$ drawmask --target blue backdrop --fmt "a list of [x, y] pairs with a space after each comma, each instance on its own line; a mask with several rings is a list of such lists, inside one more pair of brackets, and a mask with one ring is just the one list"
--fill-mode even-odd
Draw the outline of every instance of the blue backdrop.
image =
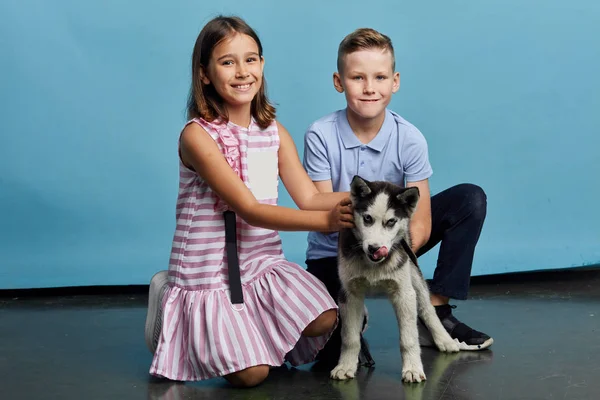
[[[184, 122], [191, 50], [198, 32], [209, 19], [219, 13], [235, 13], [246, 19], [263, 39], [270, 97], [278, 104], [278, 117], [292, 133], [301, 153], [303, 132], [314, 119], [344, 106], [343, 96], [334, 91], [331, 81], [339, 41], [353, 29], [369, 25], [389, 35], [394, 41], [402, 84], [390, 107], [420, 128], [428, 139], [434, 172], [431, 183], [434, 193], [459, 182], [479, 183], [488, 193], [488, 217], [476, 254], [473, 275], [588, 265], [600, 262], [599, 152], [600, 94], [600, 3], [594, 0], [546, 1], [489, 0], [484, 2], [334, 1], [227, 1], [225, 5], [211, 5], [209, 1], [4, 0], [0, 4], [0, 289], [83, 285], [146, 284], [155, 271], [166, 268], [173, 231], [177, 182], [177, 137]], [[288, 258], [303, 265], [306, 233], [283, 233], [284, 249]], [[425, 276], [433, 274], [435, 251], [422, 259]], [[293, 205], [285, 193], [281, 204]]]

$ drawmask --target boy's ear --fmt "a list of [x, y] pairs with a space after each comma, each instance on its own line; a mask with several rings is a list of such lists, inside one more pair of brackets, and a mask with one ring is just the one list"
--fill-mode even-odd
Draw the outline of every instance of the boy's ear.
[[333, 83], [335, 88], [339, 93], [343, 93], [344, 91], [344, 89], [341, 82], [341, 78], [339, 73], [337, 72], [336, 71], [333, 75]]
[[206, 72], [205, 68], [201, 66], [199, 71], [202, 83], [206, 85], [208, 85], [210, 84], [210, 80], [207, 75]]
[[399, 90], [400, 86], [400, 73], [398, 72], [394, 72], [393, 79], [393, 88], [392, 92], [395, 93]]

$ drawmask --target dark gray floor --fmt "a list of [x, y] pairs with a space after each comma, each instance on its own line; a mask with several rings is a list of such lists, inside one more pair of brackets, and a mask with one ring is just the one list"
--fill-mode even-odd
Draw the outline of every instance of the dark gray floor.
[[143, 342], [146, 299], [144, 295], [0, 299], [0, 399], [268, 399], [565, 399], [600, 399], [600, 270], [584, 273], [567, 273], [531, 282], [473, 285], [471, 300], [459, 303], [455, 314], [474, 327], [493, 335], [495, 342], [491, 351], [445, 355], [431, 349], [423, 349], [423, 359], [428, 381], [420, 384], [403, 384], [400, 380], [401, 363], [395, 319], [388, 301], [377, 299], [368, 301], [372, 324], [366, 335], [377, 364], [372, 370], [362, 369], [356, 379], [349, 382], [335, 382], [328, 379], [328, 371], [311, 364], [298, 369], [288, 368], [273, 371], [267, 381], [257, 388], [246, 390], [231, 389], [221, 378], [201, 383], [174, 383], [152, 380], [147, 373], [152, 358]]

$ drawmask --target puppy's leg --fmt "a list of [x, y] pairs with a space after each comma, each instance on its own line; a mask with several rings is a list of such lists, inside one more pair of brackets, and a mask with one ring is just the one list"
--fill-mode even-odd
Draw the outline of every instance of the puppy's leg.
[[331, 371], [330, 376], [333, 379], [343, 380], [353, 378], [354, 379], [358, 365], [358, 359], [360, 351], [360, 334], [363, 320], [364, 292], [345, 291], [347, 290], [342, 288], [343, 294], [340, 298], [340, 302], [339, 306], [342, 323], [341, 334], [341, 340], [342, 344], [340, 358], [336, 367]]
[[400, 334], [400, 349], [403, 363], [402, 372], [402, 379], [406, 382], [420, 382], [426, 378], [423, 368], [421, 357], [421, 351], [418, 339], [417, 320], [417, 303], [415, 291], [410, 281], [410, 271], [407, 265], [402, 267], [400, 276], [397, 282], [397, 290], [390, 291], [389, 296], [397, 317]]
[[420, 273], [412, 263], [410, 266], [412, 283], [417, 295], [417, 300], [419, 313], [424, 323], [431, 333], [434, 341], [439, 350], [443, 352], [458, 352], [459, 348], [458, 343], [453, 340], [440, 321], [431, 302], [429, 290], [425, 281]]

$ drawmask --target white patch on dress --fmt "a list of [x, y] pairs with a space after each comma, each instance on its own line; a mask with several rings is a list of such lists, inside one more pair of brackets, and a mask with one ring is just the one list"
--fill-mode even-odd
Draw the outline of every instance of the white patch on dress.
[[247, 157], [248, 178], [250, 189], [257, 200], [276, 199], [278, 195], [278, 155], [277, 151], [248, 151]]

